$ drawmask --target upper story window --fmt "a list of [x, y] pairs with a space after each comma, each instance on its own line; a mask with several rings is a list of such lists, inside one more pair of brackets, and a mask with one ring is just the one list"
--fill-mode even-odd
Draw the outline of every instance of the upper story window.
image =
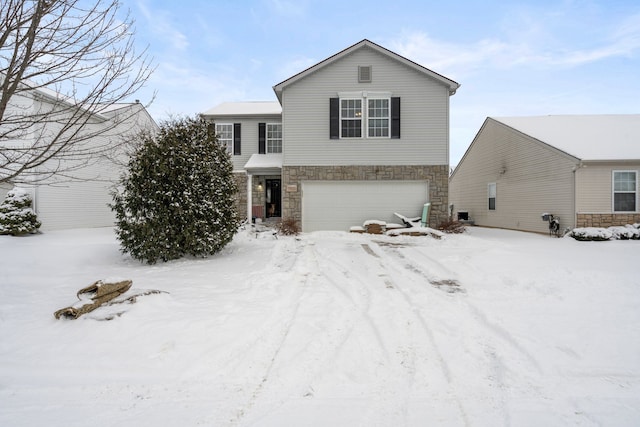
[[613, 208], [614, 212], [636, 212], [637, 190], [637, 171], [613, 171]]
[[282, 153], [282, 123], [266, 123], [266, 153]]
[[233, 153], [233, 133], [234, 125], [231, 123], [216, 123], [216, 135], [220, 143], [225, 146], [228, 153], [231, 154]]
[[368, 137], [382, 137], [389, 138], [389, 133], [390, 105], [388, 97], [384, 99], [368, 99]]
[[331, 139], [364, 138], [370, 139], [377, 138], [383, 139], [388, 138], [400, 139], [400, 97], [391, 97], [389, 92], [363, 92], [349, 92], [341, 93], [339, 98], [330, 98], [330, 122], [329, 131]]
[[340, 99], [341, 108], [340, 109], [341, 135], [342, 138], [360, 138], [362, 135], [362, 99]]

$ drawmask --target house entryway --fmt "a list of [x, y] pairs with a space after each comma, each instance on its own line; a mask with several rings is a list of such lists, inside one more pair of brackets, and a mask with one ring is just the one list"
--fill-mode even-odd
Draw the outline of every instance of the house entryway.
[[281, 179], [265, 179], [265, 206], [266, 218], [270, 218], [281, 217]]

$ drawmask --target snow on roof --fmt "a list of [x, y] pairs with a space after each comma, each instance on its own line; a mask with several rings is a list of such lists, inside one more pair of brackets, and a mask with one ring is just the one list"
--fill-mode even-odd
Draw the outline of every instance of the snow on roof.
[[138, 101], [130, 103], [115, 103], [108, 105], [100, 105], [98, 108], [101, 113], [114, 111], [120, 109], [136, 105], [141, 103]]
[[265, 169], [282, 168], [282, 154], [278, 153], [279, 154], [253, 154], [247, 162], [244, 167], [244, 168], [248, 170], [253, 169]]
[[254, 102], [228, 102], [222, 103], [202, 114], [206, 116], [247, 116], [270, 115], [280, 115], [282, 111], [281, 105], [275, 101], [258, 101]]
[[565, 152], [581, 160], [621, 160], [640, 159], [640, 114], [630, 114], [628, 115], [560, 115], [517, 117], [493, 117], [491, 118]]

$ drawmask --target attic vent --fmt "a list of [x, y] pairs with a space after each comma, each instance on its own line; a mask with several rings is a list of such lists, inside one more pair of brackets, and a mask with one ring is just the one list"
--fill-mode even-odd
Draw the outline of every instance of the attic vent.
[[372, 67], [370, 66], [358, 66], [358, 81], [361, 83], [368, 83], [372, 81]]

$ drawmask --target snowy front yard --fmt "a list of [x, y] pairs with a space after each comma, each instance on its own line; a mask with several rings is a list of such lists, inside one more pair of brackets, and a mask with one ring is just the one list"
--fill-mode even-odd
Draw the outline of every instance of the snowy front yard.
[[[190, 259], [148, 266], [120, 254], [112, 229], [60, 231], [20, 238], [0, 236], [0, 426], [136, 426], [523, 426], [594, 425], [633, 426], [640, 422], [640, 241], [583, 242], [509, 231], [472, 228], [464, 235], [448, 235], [442, 240], [425, 237], [392, 237], [323, 232], [274, 239], [241, 233], [222, 253], [210, 259]], [[101, 308], [76, 320], [55, 320], [53, 312], [76, 301], [75, 292], [99, 279], [114, 277], [134, 280], [131, 290], [156, 289], [167, 293], [144, 296], [111, 321], [100, 320]]]

